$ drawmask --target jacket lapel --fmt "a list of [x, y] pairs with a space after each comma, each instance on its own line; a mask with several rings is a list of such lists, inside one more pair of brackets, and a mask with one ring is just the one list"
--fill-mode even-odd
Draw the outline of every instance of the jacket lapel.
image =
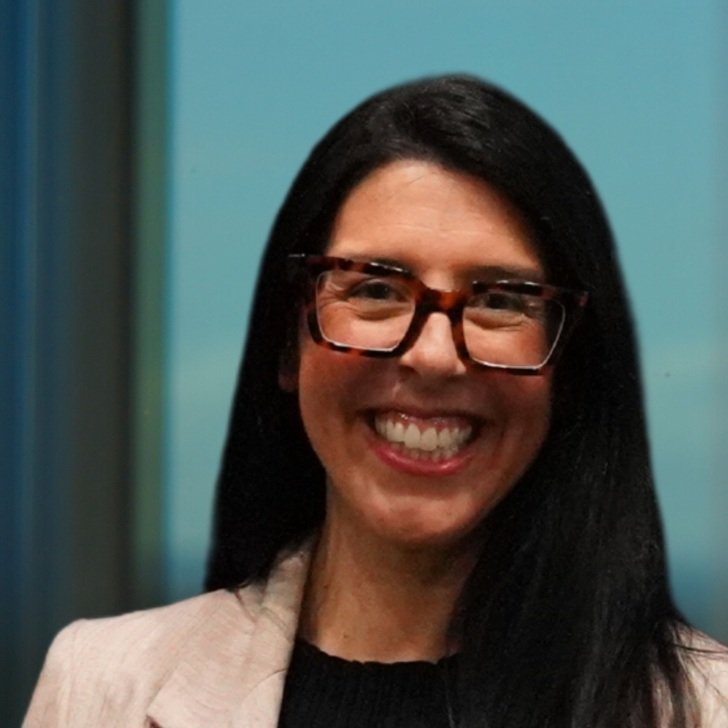
[[199, 728], [213, 726], [223, 728], [276, 728], [286, 673], [294, 643], [311, 550], [310, 543], [302, 548], [282, 557], [272, 571], [267, 584], [246, 586], [237, 592], [237, 599], [223, 600], [220, 606], [181, 648], [176, 663], [151, 704], [147, 717], [162, 728]]

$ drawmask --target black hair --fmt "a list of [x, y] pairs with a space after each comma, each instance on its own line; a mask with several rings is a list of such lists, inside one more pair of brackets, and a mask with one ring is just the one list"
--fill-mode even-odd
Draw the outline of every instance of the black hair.
[[321, 524], [324, 514], [324, 473], [305, 436], [295, 396], [280, 389], [277, 376], [291, 339], [292, 293], [286, 279], [286, 256], [293, 252], [315, 253], [324, 251], [336, 213], [351, 190], [377, 167], [402, 159], [424, 160], [484, 180], [504, 193], [527, 219], [551, 283], [590, 290], [590, 301], [554, 372], [551, 428], [540, 453], [519, 484], [485, 519], [486, 546], [461, 595], [457, 617], [463, 643], [458, 680], [462, 726], [579, 728], [657, 726], [663, 708], [678, 727], [688, 725], [691, 697], [678, 643], [684, 621], [673, 605], [667, 581], [662, 531], [652, 480], [633, 325], [611, 233], [593, 186], [578, 161], [555, 132], [527, 107], [500, 89], [470, 76], [444, 76], [401, 85], [371, 97], [339, 121], [313, 150], [295, 180], [278, 215], [263, 258], [218, 481], [213, 541], [206, 584], [209, 590], [264, 578], [280, 549], [297, 543]]

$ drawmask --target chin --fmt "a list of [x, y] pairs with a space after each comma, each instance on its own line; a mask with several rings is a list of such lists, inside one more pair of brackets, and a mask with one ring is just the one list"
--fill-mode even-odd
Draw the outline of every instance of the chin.
[[427, 550], [436, 549], [446, 551], [471, 546], [482, 517], [475, 519], [443, 520], [441, 513], [429, 518], [427, 514], [398, 514], [397, 519], [391, 519], [391, 513], [389, 518], [380, 518], [377, 523], [372, 524], [372, 528], [382, 540], [408, 550]]

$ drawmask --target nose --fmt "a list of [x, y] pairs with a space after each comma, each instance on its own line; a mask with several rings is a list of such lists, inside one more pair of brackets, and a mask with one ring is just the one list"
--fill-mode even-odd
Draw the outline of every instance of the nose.
[[459, 355], [454, 341], [451, 321], [445, 313], [439, 312], [434, 312], [427, 317], [415, 341], [400, 357], [401, 365], [416, 371], [421, 375], [430, 378], [448, 378], [464, 374], [467, 369], [465, 364]]

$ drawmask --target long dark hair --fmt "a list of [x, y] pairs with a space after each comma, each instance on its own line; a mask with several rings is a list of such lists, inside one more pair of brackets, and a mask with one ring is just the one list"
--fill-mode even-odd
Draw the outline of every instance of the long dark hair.
[[457, 619], [463, 645], [458, 678], [462, 725], [494, 728], [655, 726], [665, 710], [677, 727], [687, 725], [690, 698], [678, 644], [683, 621], [673, 605], [667, 582], [662, 531], [652, 481], [633, 326], [612, 237], [599, 200], [584, 170], [556, 133], [525, 106], [498, 88], [468, 76], [445, 76], [399, 86], [370, 98], [339, 121], [313, 150], [293, 184], [275, 222], [262, 263], [219, 476], [213, 540], [206, 585], [209, 590], [264, 578], [281, 548], [299, 542], [322, 522], [324, 511], [324, 473], [305, 436], [295, 396], [278, 387], [278, 370], [291, 344], [297, 303], [286, 277], [285, 257], [292, 252], [323, 252], [336, 214], [350, 190], [373, 170], [399, 158], [424, 160], [479, 178], [500, 189], [527, 218], [551, 282], [585, 288], [592, 292], [587, 310], [555, 370], [551, 429], [541, 452], [519, 484], [485, 520], [486, 547], [461, 596]]

